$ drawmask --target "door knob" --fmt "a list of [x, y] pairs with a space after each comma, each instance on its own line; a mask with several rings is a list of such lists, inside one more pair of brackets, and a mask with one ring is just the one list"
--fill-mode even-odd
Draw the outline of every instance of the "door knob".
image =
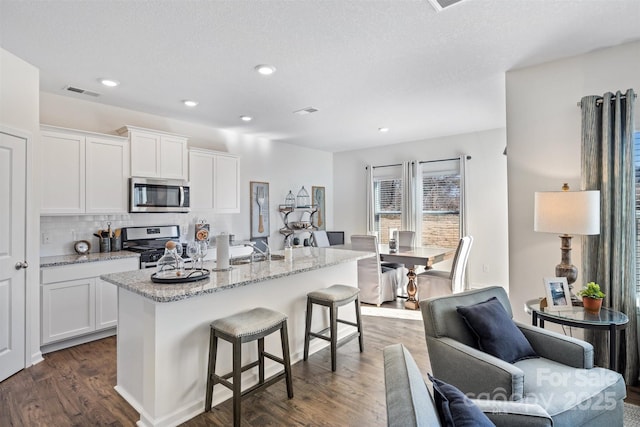
[[16, 271], [17, 270], [24, 269], [28, 268], [29, 265], [28, 265], [27, 261], [22, 261], [24, 262], [17, 262], [15, 266]]

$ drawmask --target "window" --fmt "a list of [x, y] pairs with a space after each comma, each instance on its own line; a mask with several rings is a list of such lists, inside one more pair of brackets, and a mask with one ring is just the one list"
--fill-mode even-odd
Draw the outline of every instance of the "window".
[[[418, 239], [417, 243], [424, 246], [457, 247], [461, 235], [463, 195], [462, 189], [461, 160], [457, 159], [420, 162], [418, 177], [422, 177], [418, 184], [419, 188], [415, 197], [419, 202], [409, 204], [415, 207], [411, 215], [415, 220]], [[402, 167], [398, 165], [373, 168], [374, 231], [377, 232], [381, 243], [387, 243], [393, 230], [405, 229], [402, 223], [403, 209], [407, 204], [403, 202], [404, 192]]]
[[456, 247], [460, 238], [460, 202], [461, 198], [460, 173], [456, 170], [439, 172], [423, 173], [422, 186], [422, 246]]
[[378, 233], [380, 243], [388, 243], [390, 230], [401, 230], [402, 194], [402, 179], [399, 177], [374, 177], [374, 209], [375, 229]]

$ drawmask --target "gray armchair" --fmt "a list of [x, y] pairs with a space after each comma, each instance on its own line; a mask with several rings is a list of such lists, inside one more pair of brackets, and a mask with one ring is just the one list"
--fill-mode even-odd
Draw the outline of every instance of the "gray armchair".
[[538, 403], [551, 416], [555, 427], [570, 426], [623, 426], [623, 399], [627, 396], [623, 378], [617, 373], [606, 369], [593, 367], [593, 347], [589, 343], [539, 328], [516, 323], [539, 357], [509, 363], [482, 351], [478, 347], [476, 337], [456, 310], [458, 306], [470, 306], [496, 297], [512, 319], [513, 315], [506, 291], [500, 287], [491, 287], [420, 301], [424, 324], [427, 346], [434, 376], [457, 387], [466, 394], [484, 399], [510, 400], [523, 403]]
[[[391, 427], [416, 427], [420, 426], [429, 427], [445, 425], [439, 419], [435, 403], [419, 370], [414, 360], [406, 348], [401, 344], [394, 344], [383, 349], [386, 400], [387, 410], [387, 425]], [[472, 400], [475, 405], [498, 427], [552, 427], [551, 417], [539, 405], [504, 401]]]

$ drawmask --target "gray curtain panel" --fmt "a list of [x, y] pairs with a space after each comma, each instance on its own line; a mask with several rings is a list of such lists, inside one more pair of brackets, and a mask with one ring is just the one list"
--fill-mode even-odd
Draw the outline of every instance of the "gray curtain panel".
[[[581, 99], [582, 117], [582, 186], [584, 190], [600, 190], [601, 204], [601, 235], [583, 237], [582, 250], [582, 270], [584, 280], [598, 283], [607, 295], [602, 305], [626, 313], [629, 318], [629, 325], [618, 344], [618, 367], [628, 385], [638, 383], [639, 366], [636, 306], [637, 302], [636, 277], [636, 249], [635, 186], [633, 135], [634, 129], [634, 91], [630, 89], [625, 93], [607, 93], [602, 96], [588, 96]], [[597, 365], [609, 367], [608, 352], [608, 335], [599, 331], [585, 331], [586, 339], [594, 344]]]

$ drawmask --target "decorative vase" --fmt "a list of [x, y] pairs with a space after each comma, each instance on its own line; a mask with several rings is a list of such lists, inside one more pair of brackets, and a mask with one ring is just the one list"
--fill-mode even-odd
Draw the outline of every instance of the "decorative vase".
[[585, 311], [587, 311], [593, 313], [599, 313], [602, 305], [602, 298], [592, 298], [584, 296], [583, 295], [582, 301], [583, 299], [583, 304]]

